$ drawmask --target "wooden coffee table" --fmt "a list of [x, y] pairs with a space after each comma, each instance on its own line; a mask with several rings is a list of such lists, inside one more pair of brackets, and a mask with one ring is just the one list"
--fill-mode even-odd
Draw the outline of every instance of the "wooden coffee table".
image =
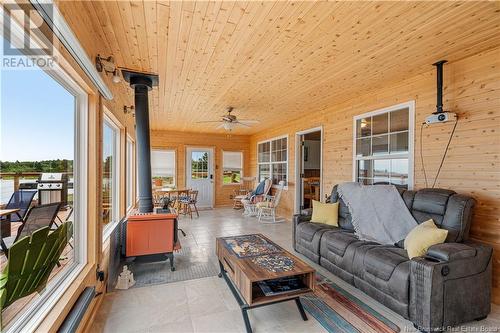
[[[299, 296], [315, 291], [315, 270], [311, 267], [261, 234], [252, 234], [227, 237], [220, 237], [216, 239], [216, 252], [218, 257], [220, 269], [219, 277], [224, 278], [237, 301], [241, 309], [247, 332], [251, 333], [252, 331], [247, 312], [249, 309], [286, 301], [295, 301], [303, 320], [308, 320], [300, 300]], [[299, 290], [265, 296], [258, 282], [283, 278], [290, 278], [297, 277], [301, 279], [305, 287]]]

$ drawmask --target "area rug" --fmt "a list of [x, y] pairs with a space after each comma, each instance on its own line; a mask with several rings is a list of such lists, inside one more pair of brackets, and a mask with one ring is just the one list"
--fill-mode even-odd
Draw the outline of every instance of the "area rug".
[[341, 333], [378, 332], [385, 332], [389, 333], [400, 332], [400, 328], [394, 323], [360, 300], [330, 280], [316, 272], [316, 288], [315, 293], [300, 297], [305, 310], [316, 319], [329, 332]]
[[189, 247], [184, 247], [179, 251], [174, 254], [175, 271], [170, 271], [170, 264], [165, 255], [155, 255], [138, 257], [132, 262], [123, 262], [120, 268], [122, 270], [123, 265], [127, 265], [129, 270], [134, 274], [135, 284], [132, 288], [136, 288], [153, 285], [169, 283], [202, 278], [215, 276], [220, 272], [217, 264], [217, 260], [215, 256], [207, 256], [198, 252], [203, 250], [197, 249], [193, 249]]

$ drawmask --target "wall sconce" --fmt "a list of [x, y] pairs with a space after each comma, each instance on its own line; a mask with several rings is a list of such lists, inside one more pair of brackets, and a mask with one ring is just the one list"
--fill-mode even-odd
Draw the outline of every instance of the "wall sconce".
[[110, 56], [106, 58], [102, 57], [98, 54], [96, 58], [96, 68], [98, 72], [103, 72], [107, 74], [112, 74], [112, 79], [113, 83], [120, 83], [121, 80], [120, 73], [115, 64], [112, 56]]
[[124, 114], [131, 114], [134, 118], [135, 116], [135, 109], [133, 105], [129, 106], [124, 106], [123, 109]]

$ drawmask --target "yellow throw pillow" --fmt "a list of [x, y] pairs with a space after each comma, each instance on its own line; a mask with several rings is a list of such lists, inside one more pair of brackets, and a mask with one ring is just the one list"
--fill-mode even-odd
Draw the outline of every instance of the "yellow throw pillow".
[[410, 259], [416, 257], [425, 255], [429, 247], [433, 245], [444, 243], [447, 237], [448, 231], [437, 227], [432, 219], [430, 219], [413, 228], [410, 232], [406, 237], [404, 241], [404, 247], [407, 252]]
[[311, 222], [323, 223], [334, 226], [338, 226], [338, 211], [339, 203], [322, 203], [312, 199], [313, 207]]

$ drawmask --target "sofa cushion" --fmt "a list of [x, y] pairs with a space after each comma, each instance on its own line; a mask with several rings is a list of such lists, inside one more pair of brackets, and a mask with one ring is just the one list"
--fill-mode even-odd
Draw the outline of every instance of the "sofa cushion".
[[341, 232], [335, 231], [328, 231], [323, 234], [322, 242], [328, 250], [339, 256], [344, 256], [345, 253], [348, 246], [356, 242], [359, 242], [359, 240], [354, 233], [350, 232], [340, 231]]
[[449, 231], [446, 242], [462, 242], [468, 239], [469, 232], [475, 200], [471, 197], [457, 194], [453, 191], [444, 189], [423, 189], [415, 192], [413, 203], [411, 207], [411, 213], [419, 224], [431, 218], [438, 227]]
[[392, 246], [378, 245], [376, 246], [361, 246], [356, 251], [353, 267], [355, 274], [355, 285], [370, 295], [376, 297], [373, 292], [377, 290], [389, 296], [401, 304], [408, 304], [409, 300], [410, 266], [411, 262], [406, 255], [406, 250]]
[[340, 228], [336, 230], [331, 230], [324, 232], [321, 241], [320, 249], [321, 263], [323, 265], [338, 275], [339, 275], [349, 283], [353, 283], [352, 275], [354, 270], [353, 263], [356, 249], [361, 246], [370, 244], [374, 245], [376, 243], [371, 243], [359, 240], [354, 234], [353, 232], [347, 231]]
[[300, 223], [297, 227], [296, 231], [297, 235], [296, 236], [302, 240], [306, 241], [311, 242], [316, 234], [317, 233], [323, 230], [333, 229], [337, 228], [334, 226], [322, 223], [315, 223], [311, 222], [309, 223]]
[[405, 250], [395, 247], [376, 247], [367, 251], [364, 258], [364, 262], [366, 271], [375, 276], [385, 281], [390, 279], [396, 267], [402, 263], [408, 261], [409, 259], [406, 254]]
[[339, 202], [338, 217], [338, 225], [343, 229], [353, 231], [354, 229], [348, 207], [347, 206], [339, 197], [337, 190], [338, 185], [335, 185], [332, 190], [329, 201], [330, 202], [334, 203], [335, 202]]
[[323, 233], [329, 230], [339, 229], [338, 228], [330, 225], [319, 223], [306, 222], [302, 222], [297, 225], [295, 231], [295, 249], [301, 253], [314, 262], [319, 263], [320, 259], [320, 243]]

